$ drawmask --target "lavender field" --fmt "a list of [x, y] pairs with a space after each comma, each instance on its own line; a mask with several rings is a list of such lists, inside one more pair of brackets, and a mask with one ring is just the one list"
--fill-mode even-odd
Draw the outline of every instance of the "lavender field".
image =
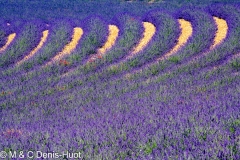
[[[66, 159], [99, 160], [173, 160], [236, 160], [240, 159], [240, 3], [233, 1], [216, 1], [177, 0], [173, 1], [155, 0], [130, 1], [120, 0], [85, 1], [77, 0], [68, 1], [2, 0], [0, 6], [0, 159]], [[68, 153], [61, 156], [56, 153]]]

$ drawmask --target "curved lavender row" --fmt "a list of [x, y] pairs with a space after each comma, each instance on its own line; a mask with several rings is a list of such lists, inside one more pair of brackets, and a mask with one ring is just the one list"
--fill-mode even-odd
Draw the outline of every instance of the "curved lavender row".
[[[43, 77], [43, 79], [41, 81], [44, 83], [45, 80], [43, 80], [46, 75], [48, 75], [50, 79], [51, 76], [52, 78], [51, 72], [53, 73], [52, 71], [48, 71], [49, 74], [46, 73], [46, 72], [39, 73], [37, 77], [31, 78], [33, 79], [27, 82], [30, 86], [32, 83], [33, 87], [35, 83], [38, 83], [37, 80], [39, 77]], [[88, 44], [87, 46], [92, 43], [88, 41], [90, 37], [88, 33], [86, 33], [87, 25], [84, 33], [85, 37], [84, 37], [80, 40], [80, 44], [78, 45], [79, 50], [82, 50], [81, 46], [86, 43]], [[74, 58], [75, 55], [76, 56], [80, 57], [81, 56], [78, 52], [78, 49], [77, 49], [68, 57], [67, 55], [66, 59], [67, 61], [72, 62], [71, 59], [72, 54]], [[60, 68], [56, 67], [57, 68], [60, 70], [56, 72], [63, 72], [67, 71], [74, 66], [74, 64], [70, 66], [66, 66], [59, 69]], [[133, 30], [129, 30], [131, 31], [131, 35], [136, 41], [141, 34], [136, 32], [132, 33]], [[125, 45], [124, 40], [128, 40], [129, 38], [128, 36], [130, 33], [128, 34], [126, 31], [125, 39], [123, 40], [122, 41], [123, 44], [121, 45], [124, 46]], [[142, 29], [140, 26], [140, 22], [138, 21], [134, 21], [138, 23], [136, 23], [135, 28], [136, 26], [138, 31], [140, 27]], [[79, 71], [76, 72], [80, 72], [81, 75], [84, 70], [86, 73], [86, 68], [83, 66], [82, 68], [81, 66], [79, 67], [83, 69]], [[95, 30], [89, 30], [89, 28], [88, 29], [89, 31], [87, 32], [91, 32], [91, 34], [95, 35], [97, 34], [93, 31]], [[127, 43], [129, 44], [129, 48], [132, 46], [130, 46], [131, 44], [133, 45], [135, 41], [131, 42], [133, 43]], [[80, 65], [78, 64], [82, 62], [80, 61], [76, 62], [75, 61], [76, 65]], [[128, 26], [126, 23], [126, 27], [130, 27], [129, 24], [133, 22], [129, 22]], [[77, 78], [78, 80], [79, 74], [75, 76], [75, 78]], [[46, 87], [50, 84], [48, 83], [47, 82]], [[122, 51], [126, 51], [125, 50], [124, 47]], [[67, 77], [67, 81], [69, 80], [72, 81], [68, 78]], [[62, 81], [65, 83], [67, 83], [66, 81]], [[83, 73], [84, 77], [80, 76], [83, 78], [85, 77]], [[122, 53], [124, 56], [124, 52]], [[81, 54], [85, 54], [87, 53], [83, 53]], [[85, 38], [87, 40], [84, 40]], [[97, 46], [94, 47], [97, 48]], [[109, 54], [105, 55], [108, 56], [108, 55]], [[56, 75], [56, 73], [53, 74]], [[120, 20], [123, 21], [125, 20]], [[117, 22], [116, 20], [115, 23]], [[120, 29], [121, 31], [121, 26]], [[73, 78], [72, 75], [71, 77]], [[88, 27], [90, 27], [89, 25]], [[43, 90], [45, 90], [44, 88]], [[91, 44], [90, 46], [91, 47]]]
[[33, 21], [31, 22], [23, 22], [24, 24], [22, 28], [21, 29], [22, 31], [16, 35], [16, 40], [13, 45], [8, 47], [5, 52], [1, 54], [0, 60], [1, 66], [2, 69], [5, 70], [9, 67], [13, 67], [13, 64], [20, 60], [27, 54], [36, 46], [38, 42], [41, 37], [41, 32], [46, 28], [44, 23], [37, 21]]
[[16, 33], [14, 33], [10, 34], [7, 38], [7, 40], [4, 46], [0, 48], [0, 52], [3, 53], [13, 41], [15, 39], [16, 35]]
[[36, 25], [35, 26], [36, 22], [25, 23], [23, 21], [21, 25], [19, 27], [21, 31], [17, 33], [16, 31], [16, 37], [10, 45], [4, 52], [0, 54], [0, 60], [1, 72], [9, 67], [10, 67], [16, 62], [20, 59], [26, 54], [36, 45], [37, 41], [40, 36], [39, 29], [38, 31], [38, 27], [39, 24], [41, 26], [41, 22]]
[[[181, 77], [188, 77], [189, 75], [193, 77], [198, 77], [198, 82], [195, 81], [193, 85], [192, 83], [191, 86], [198, 85], [199, 82], [204, 83], [206, 82], [204, 81], [200, 81], [206, 78], [208, 83], [212, 83], [216, 80], [220, 80], [225, 77], [230, 79], [235, 77], [230, 77], [227, 75], [233, 71], [231, 64], [224, 64], [226, 65], [220, 67], [223, 68], [218, 70], [218, 71], [211, 70], [213, 71], [205, 70], [207, 71], [197, 71], [194, 73], [188, 73], [182, 72], [181, 74], [177, 74], [177, 72], [173, 72], [167, 73], [164, 75], [159, 76], [156, 80], [151, 80], [151, 83], [160, 83], [158, 82], [176, 84], [168, 80], [171, 79], [180, 80], [177, 78], [173, 78], [178, 76]], [[66, 85], [65, 86], [66, 90], [70, 89], [70, 93], [73, 88], [77, 90], [80, 90], [80, 88], [87, 88], [83, 86], [90, 86], [90, 88], [94, 87], [94, 89], [97, 88], [101, 87], [101, 89], [104, 89], [109, 82], [110, 81], [103, 82], [97, 79], [93, 82], [88, 81], [85, 85], [82, 81], [75, 82], [77, 83], [74, 84], [78, 84], [78, 86], [71, 86], [75, 83], [70, 84], [72, 83], [67, 84], [63, 83], [62, 86]], [[150, 79], [146, 81], [139, 82], [138, 79], [134, 78], [129, 81], [120, 80], [111, 82], [110, 84], [113, 85], [125, 85], [120, 87], [125, 88], [127, 88], [126, 92], [131, 92], [131, 89], [135, 88], [134, 85], [138, 86], [142, 85], [146, 86], [150, 83]], [[179, 81], [185, 86], [184, 82]], [[210, 82], [209, 77], [212, 77]], [[138, 91], [138, 93], [141, 89], [141, 87]], [[101, 93], [105, 95], [107, 94], [105, 93]], [[107, 89], [106, 92], [108, 92], [109, 93]], [[121, 88], [116, 89], [120, 89], [121, 91]]]
[[[153, 87], [152, 83], [155, 83], [157, 86], [157, 83], [165, 83], [170, 85], [175, 84], [180, 84], [186, 87], [187, 83], [180, 80], [182, 78], [192, 76], [190, 77], [194, 77], [188, 82], [191, 82], [191, 80], [198, 79], [198, 81], [195, 80], [194, 83], [188, 84], [191, 86], [199, 85], [199, 83], [206, 83], [206, 81], [201, 80], [206, 79], [208, 84], [209, 83], [214, 83], [214, 81], [219, 81], [224, 78], [229, 79], [228, 83], [231, 84], [231, 82], [237, 82], [236, 77], [234, 81], [234, 77], [229, 77], [229, 73], [231, 73], [235, 70], [232, 67], [233, 64], [224, 64], [217, 70], [208, 70], [196, 71], [192, 73], [185, 72], [181, 72], [179, 71], [166, 73], [157, 77], [155, 78], [157, 79], [153, 79], [152, 80], [150, 76], [145, 82], [143, 78], [142, 81], [134, 77], [128, 80], [124, 80], [122, 79], [117, 81], [113, 81], [110, 83], [113, 87], [115, 85], [119, 86], [114, 88], [121, 91], [121, 88], [125, 88], [124, 92], [131, 92], [136, 90], [136, 88], [140, 88], [135, 92], [138, 93], [142, 90], [141, 86], [147, 87], [150, 83]], [[87, 85], [90, 86], [95, 86], [95, 88], [99, 88], [103, 89], [109, 81], [104, 82], [100, 80], [97, 79], [93, 82], [88, 82]], [[179, 81], [178, 83], [172, 82], [172, 80]], [[178, 72], [182, 73], [178, 75]], [[112, 94], [110, 93], [109, 93], [107, 89], [108, 94]], [[82, 84], [84, 83], [80, 84], [78, 85], [84, 85]], [[235, 60], [238, 60], [237, 57]], [[234, 58], [233, 60], [230, 62], [234, 61]], [[180, 77], [180, 79], [178, 78], [176, 77]], [[101, 94], [105, 94], [107, 93], [103, 93]], [[100, 84], [98, 85], [95, 84]]]
[[240, 17], [240, 10], [238, 5], [234, 7], [230, 5], [219, 5], [214, 9], [209, 7], [208, 10], [210, 13], [226, 20], [229, 27], [228, 33], [225, 42], [224, 42], [214, 50], [203, 57], [198, 57], [200, 58], [196, 59], [191, 63], [186, 66], [189, 67], [191, 66], [192, 70], [193, 69], [209, 67], [220, 64], [221, 63], [231, 56], [238, 53], [240, 51], [240, 47], [238, 43], [239, 41], [240, 32], [239, 28], [240, 26], [239, 24], [240, 20], [239, 15]]
[[[32, 70], [36, 75], [39, 71], [36, 69], [43, 63], [45, 63], [44, 59], [46, 60], [50, 58], [56, 54], [61, 48], [62, 45], [63, 47], [71, 37], [69, 36], [71, 32], [69, 31], [73, 28], [71, 28], [69, 23], [66, 23], [66, 21], [61, 21], [57, 20], [54, 22], [52, 22], [51, 27], [49, 30], [50, 34], [46, 42], [46, 45], [41, 48], [35, 55], [20, 65], [18, 66], [5, 71], [5, 74], [3, 70], [3, 73], [6, 75], [3, 77], [1, 77], [6, 86], [12, 87], [16, 86], [13, 84], [19, 84], [18, 80], [22, 78], [20, 77], [25, 77], [24, 74], [26, 74], [26, 71]], [[46, 79], [46, 76], [42, 77]], [[33, 46], [36, 47], [36, 46], [37, 45]]]
[[[80, 81], [76, 82], [68, 83], [70, 84], [63, 83], [57, 86], [63, 86], [61, 87], [65, 86], [67, 88], [64, 88], [70, 91], [64, 91], [65, 93], [69, 92], [69, 94], [71, 93], [73, 88], [75, 89], [73, 90], [82, 90], [83, 83]], [[57, 91], [60, 95], [56, 95], [56, 97], [55, 98], [60, 97], [61, 97], [61, 93], [60, 91], [59, 93], [56, 88], [54, 89], [46, 90], [46, 92], [45, 93], [41, 95], [41, 91], [39, 96], [42, 97], [43, 95], [47, 95], [45, 96], [48, 97], [52, 94], [55, 94], [55, 91], [56, 93]], [[165, 79], [166, 82], [170, 82], [166, 80], [168, 79], [166, 78], [170, 77], [170, 78], [174, 76], [177, 76], [177, 74], [175, 73], [171, 74], [169, 74], [168, 77], [164, 78], [158, 77], [160, 78], [158, 79], [163, 79], [163, 80]], [[125, 87], [127, 87], [131, 89], [132, 88], [130, 84], [129, 82], [129, 84], [125, 81], [123, 81], [124, 85], [126, 83]], [[196, 72], [194, 76], [192, 77], [196, 76], [196, 77], [202, 72]], [[92, 83], [91, 82], [89, 83], [84, 84], [90, 86], [88, 85], [94, 86], [94, 84]], [[27, 94], [28, 93], [30, 92], [26, 91], [26, 94], [25, 96], [31, 96], [31, 94]], [[218, 71], [218, 74], [228, 75], [229, 74], [219, 73]], [[76, 85], [80, 85], [80, 87], [74, 86], [74, 84]], [[102, 84], [101, 84], [100, 80], [99, 83], [100, 84], [104, 86], [106, 85]], [[38, 97], [35, 93], [33, 97], [36, 96]], [[135, 82], [133, 82], [133, 84], [138, 84]], [[214, 81], [217, 78], [213, 78]], [[41, 88], [35, 88], [39, 90]], [[113, 83], [117, 84], [120, 82], [116, 83], [115, 82]], [[21, 94], [23, 93], [19, 93], [19, 97], [20, 95]], [[26, 86], [27, 84], [29, 82], [26, 82]], [[34, 88], [31, 88], [31, 92], [32, 90]], [[97, 83], [98, 81], [93, 82], [96, 83], [95, 82]], [[204, 72], [203, 76], [205, 74]], [[53, 98], [51, 98], [51, 99], [55, 99]], [[184, 75], [183, 73], [182, 75]], [[72, 88], [71, 86], [72, 84]], [[16, 92], [15, 94], [17, 94]], [[34, 97], [33, 99], [35, 99]]]
[[72, 65], [61, 67], [60, 65], [59, 70], [59, 74], [65, 73], [70, 70], [84, 64], [87, 59], [93, 54], [96, 53], [97, 49], [103, 45], [107, 37], [108, 33], [108, 26], [106, 22], [101, 18], [97, 16], [87, 17], [82, 23], [83, 23], [83, 29], [84, 33], [82, 37], [79, 42], [78, 46], [71, 54], [64, 57], [65, 60], [71, 64]]
[[175, 45], [175, 41], [178, 37], [180, 33], [180, 30], [177, 22], [173, 17], [166, 13], [159, 11], [161, 12], [152, 12], [148, 13], [146, 17], [142, 20], [147, 21], [149, 21], [155, 25], [157, 29], [156, 28], [157, 31], [153, 38], [148, 45], [150, 47], [148, 47], [143, 51], [139, 53], [131, 59], [129, 59], [126, 63], [126, 65], [130, 68], [137, 67], [137, 68], [143, 65], [152, 61], [157, 57], [158, 57], [168, 51]]
[[[57, 22], [52, 22], [51, 26], [52, 26], [49, 30], [49, 34], [50, 34], [46, 42], [46, 45], [41, 48], [36, 54], [36, 55], [27, 61], [26, 61], [17, 68], [10, 74], [13, 76], [1, 77], [1, 80], [4, 85], [5, 84], [4, 88], [7, 88], [11, 90], [15, 90], [21, 95], [25, 93], [20, 93], [22, 89], [18, 88], [19, 84], [22, 83], [28, 83], [28, 86], [35, 86], [33, 87], [34, 89], [37, 85], [38, 87], [39, 80], [40, 78], [42, 83], [46, 82], [48, 78], [49, 79], [57, 74], [56, 70], [59, 68], [58, 66], [48, 67], [48, 69], [50, 68], [51, 70], [46, 71], [42, 69], [37, 69], [38, 64], [38, 60], [41, 60], [41, 57], [45, 56], [46, 60], [49, 59], [55, 55], [61, 48], [61, 46], [64, 46], [71, 37], [69, 36], [72, 31], [69, 23], [67, 23], [64, 21], [55, 21]], [[86, 49], [94, 51], [94, 49], [99, 46], [92, 46], [91, 43], [91, 37], [93, 38], [96, 37], [96, 33], [94, 32], [93, 31], [92, 35], [86, 39], [85, 44], [89, 44], [86, 46], [90, 46]], [[91, 20], [94, 21], [94, 17], [93, 19], [86, 19], [86, 23], [89, 22], [88, 26], [83, 27], [86, 32], [90, 32], [89, 28], [92, 24]], [[24, 75], [25, 70], [34, 70], [30, 79], [26, 81], [26, 79], [27, 75]], [[38, 90], [45, 90], [45, 87], [49, 87], [47, 82], [46, 86], [41, 85], [43, 86], [40, 88], [35, 88]], [[103, 22], [98, 19], [99, 24]], [[85, 33], [85, 37], [87, 37], [88, 33]], [[61, 43], [60, 43], [59, 39], [62, 39]], [[25, 79], [24, 82], [20, 79]], [[102, 37], [102, 42], [104, 42], [104, 40]], [[42, 61], [43, 64], [46, 61]], [[78, 48], [76, 50], [80, 48], [78, 46]], [[91, 47], [95, 47], [95, 48], [91, 48]], [[88, 53], [83, 53], [86, 54]], [[11, 74], [14, 73], [16, 74]]]
[[100, 59], [95, 60], [93, 63], [87, 64], [83, 66], [78, 67], [78, 70], [75, 72], [84, 72], [84, 74], [89, 74], [96, 71], [106, 67], [111, 64], [124, 58], [129, 51], [136, 43], [138, 39], [140, 39], [141, 34], [143, 30], [143, 28], [139, 20], [133, 16], [126, 14], [121, 14], [115, 17], [112, 21], [112, 23], [119, 27], [120, 33], [118, 39], [116, 43], [110, 51], [109, 51]]
[[[216, 71], [209, 75], [201, 71], [174, 73], [162, 80], [163, 76], [158, 77], [160, 80], [145, 87], [144, 85], [129, 83], [117, 84], [121, 81], [103, 83], [103, 81], [93, 81], [89, 83], [83, 83], [82, 87], [71, 88], [68, 90], [63, 86], [59, 86], [53, 90], [46, 90], [43, 95], [36, 95], [37, 87], [35, 89], [29, 88], [24, 90], [22, 95], [6, 95], [11, 96], [5, 104], [1, 103], [0, 110], [0, 116], [5, 118], [1, 121], [0, 136], [0, 150], [17, 150], [20, 148], [26, 151], [34, 149], [45, 151], [64, 151], [62, 150], [80, 151], [85, 159], [154, 159], [166, 159], [172, 157], [187, 159], [239, 159], [237, 150], [240, 132], [239, 127], [240, 122], [238, 113], [240, 104], [239, 97], [239, 92], [237, 87], [240, 77], [233, 78], [227, 73], [231, 73], [231, 68], [227, 68], [229, 69]], [[19, 84], [19, 88], [24, 85], [29, 85], [24, 82]], [[202, 80], [205, 76], [211, 79], [206, 78], [207, 82]], [[14, 129], [14, 131], [10, 131], [7, 129]], [[124, 92], [129, 88], [128, 93]], [[135, 87], [139, 88], [133, 91]], [[201, 72], [201, 76], [197, 75]]]
[[[41, 67], [45, 67], [57, 62], [60, 62], [61, 65], [62, 61], [62, 58], [66, 55], [71, 54], [71, 52], [75, 49], [78, 44], [79, 40], [80, 40], [82, 35], [83, 35], [83, 31], [82, 28], [78, 27], [74, 27], [71, 41], [63, 48], [61, 52], [57, 53], [52, 59], [43, 66]], [[64, 61], [64, 64], [66, 65], [70, 64], [68, 62]]]
[[15, 66], [19, 66], [21, 64], [25, 61], [29, 59], [30, 58], [35, 55], [36, 51], [37, 53], [39, 49], [42, 48], [42, 47], [44, 44], [47, 38], [48, 38], [49, 30], [45, 30], [42, 32], [42, 36], [41, 39], [36, 47], [27, 55], [21, 60], [16, 63]]
[[20, 65], [18, 68], [20, 71], [23, 70], [26, 72], [31, 71], [37, 71], [38, 68], [42, 65], [46, 63], [52, 58], [59, 52], [60, 52], [63, 47], [64, 46], [71, 40], [71, 36], [73, 27], [73, 23], [69, 21], [65, 20], [54, 20], [56, 21], [50, 23], [49, 26], [50, 26], [49, 31], [49, 35], [45, 43], [46, 45], [43, 46], [35, 55], [26, 61], [21, 64]]
[[137, 39], [138, 41], [141, 37], [144, 30], [143, 26], [140, 19], [132, 15], [126, 14], [120, 14], [122, 15], [117, 15], [115, 19], [117, 19], [120, 27], [118, 28], [122, 29], [122, 37], [119, 37], [119, 39], [117, 43], [112, 50], [101, 59], [97, 61], [96, 60], [96, 65], [100, 67], [102, 66], [105, 67], [110, 64], [115, 64], [115, 62], [117, 62], [123, 59], [124, 59], [132, 48], [137, 44]]

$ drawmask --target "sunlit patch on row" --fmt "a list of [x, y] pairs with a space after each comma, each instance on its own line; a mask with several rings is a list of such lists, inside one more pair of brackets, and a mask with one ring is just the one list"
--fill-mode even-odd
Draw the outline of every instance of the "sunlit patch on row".
[[214, 38], [213, 43], [209, 49], [209, 50], [195, 57], [195, 60], [199, 59], [201, 57], [206, 56], [209, 52], [210, 51], [217, 47], [217, 46], [223, 42], [227, 35], [228, 30], [228, 26], [226, 21], [223, 19], [217, 17], [213, 17], [217, 26], [217, 32], [216, 30]]
[[119, 30], [117, 26], [113, 25], [109, 25], [109, 34], [106, 42], [103, 47], [98, 49], [97, 54], [94, 55], [87, 61], [90, 62], [96, 59], [96, 58], [100, 58], [98, 59], [102, 58], [102, 54], [103, 56], [106, 52], [108, 50], [114, 45], [118, 36]]
[[109, 35], [107, 40], [103, 47], [98, 50], [99, 53], [102, 54], [104, 53], [114, 45], [118, 36], [119, 30], [117, 26], [113, 25], [109, 25]]
[[0, 52], [1, 52], [5, 51], [8, 46], [9, 46], [16, 36], [16, 33], [13, 33], [8, 36], [6, 44], [1, 48], [0, 47]]
[[218, 45], [225, 39], [227, 35], [228, 27], [227, 22], [223, 19], [221, 19], [217, 17], [213, 17], [217, 26], [217, 31], [215, 35], [214, 42], [210, 49], [212, 49], [216, 47]]
[[172, 50], [164, 55], [164, 56], [157, 59], [158, 61], [160, 60], [164, 60], [162, 59], [167, 58], [175, 53], [184, 45], [185, 45], [189, 38], [192, 34], [193, 33], [193, 29], [191, 24], [190, 22], [183, 19], [178, 19], [178, 21], [180, 25], [181, 31], [181, 35], [179, 36], [177, 44], [174, 46]]
[[47, 30], [43, 31], [42, 34], [43, 34], [39, 43], [37, 46], [38, 47], [36, 47], [31, 51], [29, 55], [25, 56], [22, 60], [17, 63], [17, 65], [19, 65], [23, 63], [25, 61], [34, 56], [34, 55], [43, 45], [45, 43], [49, 33], [49, 31]]
[[134, 55], [146, 47], [149, 42], [152, 38], [156, 31], [156, 27], [151, 23], [147, 22], [143, 22], [144, 29], [145, 29], [143, 34], [143, 38], [140, 40], [139, 44], [135, 47], [131, 53], [126, 59], [128, 59], [132, 57], [134, 56], [132, 55]]
[[83, 32], [82, 28], [78, 27], [76, 27], [75, 29], [74, 27], [74, 32], [72, 38], [72, 40], [65, 46], [63, 50], [54, 57], [51, 61], [46, 64], [47, 65], [48, 65], [54, 62], [58, 61], [63, 57], [66, 55], [70, 54], [76, 47], [83, 34]]

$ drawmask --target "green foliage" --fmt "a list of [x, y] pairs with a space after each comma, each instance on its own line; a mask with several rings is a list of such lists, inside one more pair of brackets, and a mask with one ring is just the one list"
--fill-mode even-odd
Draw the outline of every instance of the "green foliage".
[[238, 59], [236, 59], [232, 62], [231, 63], [232, 68], [237, 70], [238, 72], [240, 69], [240, 60]]
[[111, 67], [109, 70], [108, 68], [108, 73], [111, 75], [115, 75], [116, 74], [120, 71], [118, 67], [119, 66], [115, 66]]
[[40, 66], [41, 65], [47, 60], [47, 55], [42, 55], [38, 58], [37, 62]]
[[148, 155], [152, 153], [155, 148], [157, 148], [157, 143], [156, 142], [151, 140], [150, 138], [148, 142], [144, 147], [144, 151], [146, 155]]
[[81, 56], [78, 54], [72, 54], [72, 56], [68, 58], [70, 58], [69, 62], [70, 60], [71, 63], [75, 61], [76, 62], [78, 62], [82, 60]]
[[234, 134], [236, 131], [236, 129], [240, 127], [240, 119], [235, 119], [237, 120], [231, 120], [228, 124], [229, 131]]
[[180, 58], [177, 56], [172, 56], [168, 59], [170, 62], [174, 62], [172, 63], [178, 64], [180, 62]]
[[87, 55], [91, 55], [96, 53], [96, 51], [92, 49], [91, 49], [87, 51]]
[[93, 34], [89, 36], [87, 40], [88, 43], [94, 45], [99, 45], [99, 42], [98, 42], [96, 34], [95, 35]]
[[0, 47], [2, 47], [6, 42], [6, 33], [4, 31], [0, 30]]
[[191, 132], [191, 129], [189, 128], [187, 129], [185, 129], [183, 133], [184, 138], [185, 137], [189, 137]]
[[139, 64], [139, 60], [137, 59], [133, 59], [135, 60], [131, 60], [129, 63], [129, 64], [131, 67], [135, 67]]
[[152, 75], [156, 75], [159, 71], [158, 66], [154, 65], [154, 66], [150, 68], [151, 73]]
[[35, 63], [32, 62], [25, 62], [23, 65], [24, 70], [29, 71], [32, 67], [33, 69], [33, 64]]

